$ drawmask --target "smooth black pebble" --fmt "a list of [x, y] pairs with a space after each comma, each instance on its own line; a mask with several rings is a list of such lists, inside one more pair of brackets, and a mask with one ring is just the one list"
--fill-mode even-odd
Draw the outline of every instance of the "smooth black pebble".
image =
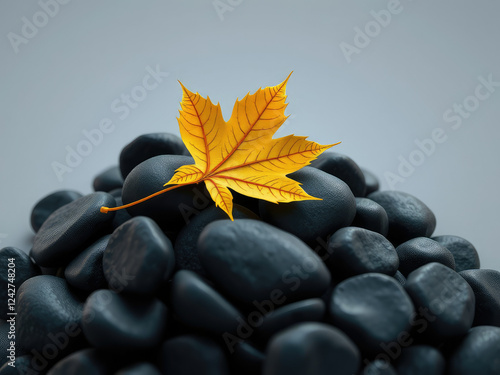
[[109, 241], [110, 235], [106, 235], [95, 242], [72, 260], [64, 270], [64, 275], [68, 284], [83, 291], [91, 292], [98, 289], [102, 289], [107, 287], [107, 282], [104, 276], [102, 262], [104, 251]]
[[229, 375], [229, 366], [224, 352], [220, 346], [214, 341], [208, 338], [194, 335], [182, 335], [165, 341], [161, 347], [159, 357], [160, 369], [163, 374], [174, 375]]
[[[193, 217], [189, 222], [179, 233], [175, 241], [174, 251], [175, 249], [176, 267], [179, 269], [185, 269], [193, 271], [201, 275], [206, 275], [202, 267], [197, 252], [197, 243], [199, 236], [204, 228], [210, 223], [217, 220], [230, 220], [227, 214], [218, 207], [212, 206], [205, 209]], [[250, 210], [244, 207], [235, 204], [233, 207], [233, 217], [235, 220], [240, 219], [252, 219], [259, 220], [258, 216]]]
[[416, 346], [411, 346], [402, 350], [401, 354], [396, 361], [395, 367], [398, 374], [411, 375], [442, 375], [445, 373], [446, 363], [445, 359], [439, 350], [431, 346], [423, 345], [414, 345]]
[[97, 348], [128, 349], [137, 349], [152, 348], [160, 344], [163, 337], [167, 321], [167, 307], [156, 298], [129, 296], [122, 295], [107, 289], [102, 289], [92, 293], [84, 304], [82, 323], [84, 334], [91, 345]]
[[264, 361], [265, 359], [265, 354], [253, 345], [246, 341], [237, 341], [234, 346], [228, 348], [230, 353], [229, 360], [231, 368], [234, 374], [243, 375], [261, 375]]
[[167, 133], [150, 133], [141, 135], [135, 139], [123, 148], [120, 154], [119, 161], [119, 165], [122, 176], [126, 178], [131, 171], [139, 164], [146, 160], [159, 155], [165, 155], [169, 154], [178, 155], [189, 155], [189, 152], [183, 143], [181, 138], [173, 134]]
[[321, 241], [326, 241], [327, 237], [339, 229], [350, 225], [356, 214], [356, 204], [354, 196], [346, 183], [334, 176], [313, 167], [305, 167], [300, 170], [289, 175], [290, 178], [302, 183], [302, 187], [308, 194], [323, 200], [309, 200], [286, 203], [276, 204], [265, 201], [260, 201], [259, 211], [262, 219], [270, 224], [295, 235], [317, 252], [321, 251]]
[[114, 215], [113, 211], [106, 214], [100, 212], [101, 206], [115, 207], [115, 199], [107, 193], [103, 192], [96, 192], [83, 197], [63, 206], [51, 214], [35, 236], [31, 254], [36, 264], [42, 267], [56, 267], [65, 265], [94, 241], [98, 235], [103, 235], [109, 228]]
[[406, 277], [398, 270], [394, 275], [393, 277], [403, 286], [405, 285], [406, 281]]
[[398, 256], [394, 247], [385, 237], [378, 233], [365, 229], [357, 227], [346, 227], [339, 230], [332, 235], [328, 242], [328, 246], [327, 251], [329, 256], [324, 258], [325, 262], [331, 271], [334, 277], [343, 279], [349, 277], [365, 273], [376, 272], [386, 274], [391, 276], [395, 274], [398, 268], [399, 264]]
[[366, 186], [366, 190], [365, 194], [368, 195], [374, 192], [379, 190], [380, 186], [379, 180], [378, 179], [375, 174], [374, 174], [366, 169], [362, 168], [360, 169], [362, 170], [365, 180]]
[[402, 243], [416, 237], [430, 237], [434, 231], [436, 226], [436, 218], [432, 211], [419, 199], [407, 193], [396, 191], [378, 191], [368, 195], [368, 198], [380, 204], [385, 210], [388, 216], [389, 222], [389, 228], [387, 238], [397, 246]]
[[178, 320], [190, 327], [203, 330], [216, 335], [224, 335], [224, 333], [234, 333], [239, 323], [244, 320], [238, 310], [218, 292], [198, 275], [192, 271], [184, 270], [180, 270], [174, 276], [169, 294], [172, 310]]
[[93, 185], [94, 191], [100, 191], [109, 192], [115, 189], [121, 188], [124, 181], [118, 166], [114, 166], [105, 170], [99, 174], [94, 178]]
[[378, 353], [383, 353], [383, 345], [399, 341], [401, 332], [410, 332], [410, 319], [414, 312], [414, 307], [410, 298], [401, 285], [393, 278], [383, 274], [375, 273], [370, 273], [350, 278], [342, 282], [336, 287], [332, 296], [329, 308], [333, 324], [341, 329], [369, 355], [374, 356]]
[[500, 328], [495, 326], [478, 326], [471, 329], [463, 339], [455, 350], [448, 362], [449, 373], [455, 375], [496, 375], [500, 374]]
[[[28, 255], [23, 251], [14, 247], [5, 247], [0, 250], [0, 307], [1, 319], [8, 319], [7, 313], [10, 312], [9, 309], [8, 299], [10, 298], [8, 294], [15, 293], [22, 283], [28, 279], [37, 275], [42, 271], [33, 263]], [[10, 284], [14, 285], [15, 290], [9, 290], [8, 285]]]
[[469, 270], [462, 271], [458, 274], [463, 277], [471, 287], [474, 292], [475, 298], [475, 313], [473, 326], [483, 325], [496, 326], [500, 327], [500, 272], [495, 270], [485, 269], [471, 269]]
[[46, 275], [40, 275], [31, 278], [24, 282], [17, 292], [16, 318], [17, 342], [25, 351], [29, 352], [33, 349], [41, 351], [47, 347], [57, 345], [57, 352], [70, 348], [81, 341], [83, 335], [81, 333], [82, 303], [78, 296], [71, 290], [65, 280], [58, 277]]
[[323, 323], [307, 322], [295, 325], [277, 334], [270, 340], [266, 352], [266, 359], [264, 363], [263, 375], [302, 375], [306, 374], [323, 375], [330, 375], [334, 373], [338, 375], [351, 375], [357, 373], [360, 366], [360, 354], [358, 349], [354, 344], [341, 330]]
[[84, 196], [80, 193], [75, 191], [65, 190], [60, 190], [62, 191], [57, 191], [50, 194], [38, 201], [33, 208], [31, 214], [31, 226], [36, 233], [49, 216], [55, 211], [61, 207]]
[[104, 274], [110, 288], [114, 290], [138, 294], [155, 294], [170, 278], [176, 263], [172, 244], [153, 220], [147, 217], [138, 216], [129, 220], [114, 231], [104, 252], [102, 263]]
[[361, 197], [365, 196], [366, 190], [366, 185], [364, 173], [356, 163], [352, 159], [345, 155], [333, 152], [325, 152], [318, 157], [317, 159], [312, 161], [310, 165], [334, 176], [337, 177], [346, 183], [356, 197]]
[[277, 333], [297, 323], [306, 322], [322, 321], [325, 316], [326, 309], [324, 301], [318, 298], [302, 300], [273, 310], [263, 316], [262, 323], [256, 328], [260, 336], [267, 340]]
[[407, 278], [405, 289], [411, 297], [417, 310], [427, 319], [428, 323], [427, 333], [437, 342], [462, 336], [471, 328], [474, 319], [475, 303], [474, 292], [466, 281], [456, 272], [443, 264], [434, 262], [421, 267], [410, 273]]
[[385, 210], [382, 206], [368, 198], [356, 198], [356, 214], [351, 225], [374, 231], [386, 236], [388, 232], [389, 223], [387, 214]]
[[49, 375], [90, 375], [88, 374], [97, 375], [107, 375], [114, 371], [117, 367], [116, 358], [110, 357], [105, 354], [95, 349], [85, 349], [73, 353], [60, 361], [46, 374]]
[[363, 370], [362, 375], [398, 375], [395, 370], [394, 368], [388, 361], [377, 359], [367, 365], [366, 366]]
[[[134, 216], [147, 216], [155, 220], [164, 231], [175, 234], [196, 215], [202, 210], [214, 204], [203, 184], [197, 185], [195, 184], [181, 187], [152, 198], [140, 204], [127, 208], [128, 213]], [[125, 180], [122, 192], [122, 200], [125, 205], [165, 189], [164, 184], [168, 182], [178, 168], [184, 165], [193, 164], [193, 159], [187, 156], [173, 155], [159, 155], [151, 158], [141, 163], [129, 174]]]
[[453, 256], [449, 250], [438, 242], [426, 237], [417, 237], [400, 244], [396, 249], [400, 263], [399, 269], [403, 275], [407, 276], [410, 273], [416, 269], [426, 264], [433, 262], [440, 263], [454, 270], [455, 268], [455, 262]]
[[270, 225], [256, 220], [242, 219], [233, 221], [223, 220], [213, 222], [206, 226], [198, 239], [198, 249], [200, 260], [210, 279], [214, 281], [224, 292], [239, 301], [250, 304], [254, 301], [270, 300], [276, 303], [286, 300], [286, 302], [320, 296], [328, 288], [330, 281], [330, 273], [319, 257], [306, 245], [296, 237]]
[[138, 363], [127, 367], [119, 371], [114, 375], [161, 375], [157, 367], [150, 363], [146, 362], [141, 362], [143, 363]]
[[443, 235], [431, 238], [436, 241], [448, 249], [452, 254], [454, 258], [455, 262], [455, 270], [458, 272], [465, 270], [472, 269], [480, 269], [480, 261], [478, 253], [474, 246], [470, 242], [465, 239], [458, 236], [450, 235]]

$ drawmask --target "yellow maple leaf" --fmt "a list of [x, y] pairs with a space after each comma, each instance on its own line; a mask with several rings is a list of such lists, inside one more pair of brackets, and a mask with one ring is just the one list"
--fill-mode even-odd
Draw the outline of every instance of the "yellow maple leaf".
[[102, 207], [101, 212], [113, 211], [131, 206], [178, 187], [198, 183], [204, 181], [207, 189], [216, 205], [225, 211], [232, 220], [233, 198], [230, 189], [251, 197], [277, 203], [316, 199], [308, 194], [300, 187], [300, 183], [285, 176], [307, 165], [324, 151], [338, 143], [330, 145], [321, 145], [299, 136], [290, 135], [276, 139], [271, 138], [288, 117], [285, 115], [286, 85], [291, 74], [279, 85], [258, 90], [255, 94], [248, 94], [241, 100], [236, 101], [230, 118], [226, 123], [222, 115], [220, 105], [214, 105], [208, 96], [204, 99], [199, 93], [192, 93], [181, 83], [183, 94], [178, 120], [181, 136], [195, 163], [178, 168], [175, 174], [165, 185], [174, 185], [130, 204], [113, 208]]

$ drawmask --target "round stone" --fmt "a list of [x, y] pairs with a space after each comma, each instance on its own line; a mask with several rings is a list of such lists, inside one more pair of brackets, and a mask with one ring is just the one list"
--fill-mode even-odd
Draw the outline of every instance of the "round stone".
[[335, 278], [343, 279], [349, 277], [365, 273], [376, 272], [386, 274], [391, 276], [395, 274], [399, 265], [398, 257], [394, 247], [385, 237], [378, 233], [365, 229], [357, 227], [346, 227], [339, 230], [332, 235], [328, 242], [328, 257], [323, 259], [331, 271]]
[[440, 263], [452, 269], [455, 269], [455, 262], [453, 256], [450, 251], [439, 243], [427, 237], [417, 237], [399, 245], [396, 249], [399, 259], [399, 269], [403, 275], [407, 276], [410, 273], [416, 269], [426, 264], [433, 262]]
[[198, 249], [200, 260], [210, 279], [214, 281], [219, 287], [231, 297], [244, 303], [250, 304], [255, 301], [269, 300], [276, 304], [320, 296], [328, 287], [330, 280], [330, 275], [327, 268], [318, 256], [306, 245], [296, 237], [270, 225], [256, 220], [243, 219], [232, 221], [223, 220], [213, 222], [206, 226], [199, 238]]
[[264, 363], [263, 375], [302, 375], [306, 374], [323, 375], [329, 375], [333, 372], [337, 375], [351, 375], [357, 373], [360, 366], [360, 354], [357, 347], [343, 332], [336, 328], [323, 323], [307, 322], [295, 325], [275, 335], [268, 344], [266, 352], [267, 356]]
[[444, 358], [440, 351], [432, 346], [422, 345], [414, 345], [416, 346], [411, 346], [402, 350], [401, 354], [397, 359], [395, 367], [398, 374], [417, 375], [421, 374], [432, 375], [442, 375], [445, 373], [446, 363]]
[[366, 186], [366, 190], [365, 194], [368, 195], [374, 192], [379, 190], [380, 184], [378, 179], [375, 174], [363, 168], [360, 169], [362, 170], [365, 180]]
[[175, 275], [172, 281], [170, 292], [170, 304], [178, 320], [190, 327], [220, 336], [226, 333], [234, 334], [239, 322], [243, 320], [242, 316], [236, 308], [219, 293], [199, 276], [195, 273], [187, 270], [180, 270]]
[[310, 165], [334, 176], [340, 179], [346, 183], [356, 197], [361, 197], [365, 196], [366, 190], [366, 184], [364, 175], [362, 171], [356, 163], [352, 159], [345, 155], [333, 152], [325, 152], [318, 157], [317, 159], [312, 161]]
[[150, 133], [139, 136], [122, 149], [119, 159], [119, 165], [121, 173], [124, 178], [139, 164], [146, 160], [156, 156], [169, 154], [176, 155], [190, 155], [187, 149], [184, 145], [181, 138], [173, 134], [165, 133]]
[[450, 374], [457, 375], [498, 375], [500, 372], [500, 328], [493, 326], [478, 326], [471, 329], [461, 341], [449, 360], [448, 365]]
[[234, 349], [229, 348], [230, 355], [229, 358], [231, 367], [234, 374], [243, 375], [252, 375], [261, 374], [265, 357], [264, 353], [248, 342], [243, 340], [235, 343]]
[[374, 361], [369, 363], [364, 369], [362, 373], [362, 375], [397, 375], [397, 374], [393, 366], [388, 362], [384, 360], [380, 360], [378, 359]]
[[106, 289], [102, 289], [92, 293], [84, 304], [82, 324], [85, 336], [91, 345], [97, 348], [120, 349], [139, 349], [152, 348], [160, 344], [163, 337], [167, 321], [167, 307], [157, 299], [139, 296], [125, 296]]
[[480, 269], [480, 262], [479, 257], [477, 251], [473, 245], [468, 241], [460, 237], [451, 235], [443, 235], [431, 238], [445, 247], [450, 251], [454, 258], [455, 264], [455, 270], [458, 272], [465, 270], [472, 269]]
[[356, 198], [356, 215], [351, 225], [353, 226], [362, 228], [377, 232], [385, 236], [387, 235], [389, 226], [387, 213], [381, 205], [367, 198]]
[[267, 340], [277, 333], [297, 323], [306, 322], [322, 321], [325, 316], [326, 309], [324, 301], [318, 298], [308, 299], [292, 303], [285, 306], [274, 309], [263, 317], [261, 326], [256, 327], [260, 336]]
[[268, 223], [297, 236], [315, 250], [320, 241], [324, 241], [337, 230], [350, 225], [356, 213], [356, 204], [355, 199], [347, 184], [338, 178], [313, 167], [306, 167], [288, 176], [301, 183], [304, 190], [312, 196], [323, 200], [313, 200], [297, 201], [284, 204], [276, 204], [261, 200], [259, 208], [261, 218]]
[[[28, 255], [23, 251], [14, 247], [5, 247], [0, 250], [0, 309], [1, 319], [7, 320], [10, 317], [6, 314], [12, 311], [9, 308], [14, 305], [9, 305], [9, 294], [15, 293], [24, 281], [41, 273], [37, 266], [33, 263]], [[13, 285], [15, 288], [9, 287], [9, 284]]]
[[229, 368], [225, 354], [218, 344], [214, 341], [204, 337], [193, 335], [182, 335], [170, 339], [164, 342], [160, 350], [160, 369], [163, 374], [174, 375], [229, 375]]
[[458, 274], [463, 277], [471, 287], [474, 292], [475, 298], [475, 313], [473, 326], [486, 325], [500, 327], [500, 272], [495, 270], [483, 269], [471, 269], [462, 271]]
[[16, 319], [17, 343], [21, 352], [31, 353], [32, 349], [40, 352], [49, 351], [57, 356], [64, 350], [69, 350], [82, 341], [81, 329], [82, 303], [79, 298], [69, 287], [63, 278], [46, 275], [39, 275], [26, 280], [17, 291]]
[[170, 279], [175, 265], [175, 258], [172, 244], [152, 219], [139, 216], [129, 220], [115, 230], [111, 236], [103, 256], [103, 272], [110, 288], [116, 291], [121, 291], [138, 294], [154, 294]]
[[419, 313], [425, 317], [428, 322], [427, 333], [436, 340], [444, 340], [462, 336], [471, 328], [474, 316], [475, 304], [475, 299], [473, 291], [466, 281], [457, 273], [448, 267], [439, 263], [433, 262], [419, 268], [409, 274], [405, 285], [405, 289], [411, 297]]
[[409, 332], [411, 327], [410, 323], [414, 310], [413, 303], [403, 288], [394, 278], [378, 273], [369, 273], [350, 278], [340, 283], [334, 290], [329, 308], [333, 323], [349, 336], [363, 350], [373, 355], [383, 352], [383, 348], [391, 343], [399, 341], [402, 332]]
[[107, 282], [104, 276], [102, 264], [103, 255], [111, 235], [106, 235], [98, 240], [73, 259], [64, 270], [64, 275], [68, 283], [72, 286], [81, 290], [89, 292], [107, 287]]
[[74, 201], [84, 196], [79, 192], [67, 190], [60, 190], [52, 193], [48, 195], [35, 204], [32, 210], [31, 215], [31, 226], [36, 233], [49, 216], [55, 211], [61, 207]]
[[94, 191], [100, 191], [109, 192], [115, 189], [121, 188], [123, 185], [123, 178], [121, 174], [120, 170], [118, 166], [114, 166], [105, 170], [95, 177], [93, 184]]
[[[152, 218], [165, 232], [170, 232], [174, 235], [197, 214], [202, 210], [214, 204], [203, 184], [197, 184], [180, 187], [157, 196], [137, 205], [127, 208], [128, 213], [134, 216], [146, 216]], [[193, 164], [193, 159], [187, 156], [171, 155], [159, 155], [146, 160], [133, 169], [125, 180], [122, 193], [123, 204], [128, 204], [167, 188], [163, 185], [169, 181], [177, 169], [184, 165]]]
[[407, 193], [396, 191], [378, 191], [369, 195], [368, 198], [381, 205], [385, 210], [388, 216], [389, 222], [389, 228], [387, 238], [397, 246], [402, 243], [416, 237], [430, 237], [434, 231], [436, 224], [436, 219], [432, 211], [421, 201], [417, 198]]
[[103, 192], [97, 192], [83, 197], [63, 206], [55, 211], [50, 216], [44, 223], [34, 238], [33, 246], [31, 250], [31, 254], [36, 264], [42, 267], [56, 267], [65, 265], [99, 237], [109, 230], [110, 224], [114, 216], [113, 212], [106, 214], [99, 212], [102, 206], [115, 207], [115, 199], [107, 193]]
[[116, 369], [116, 365], [113, 360], [117, 360], [113, 356], [109, 356], [95, 349], [84, 349], [71, 354], [60, 361], [49, 371], [47, 375], [66, 375], [70, 374], [75, 375], [83, 375], [87, 374], [98, 375], [108, 375]]
[[114, 375], [161, 375], [161, 374], [157, 368], [152, 364], [147, 362], [140, 362], [142, 363], [137, 363], [120, 370]]
[[405, 285], [406, 281], [406, 277], [398, 270], [394, 275], [393, 277], [403, 286]]
[[[199, 260], [197, 249], [197, 242], [200, 235], [204, 228], [210, 223], [217, 220], [230, 220], [227, 214], [218, 207], [212, 206], [205, 209], [191, 219], [185, 227], [181, 230], [176, 239], [174, 248], [177, 268], [190, 270], [202, 275], [206, 275]], [[244, 218], [247, 219], [259, 219], [253, 212], [246, 208], [235, 204], [233, 207], [233, 217], [235, 220]]]

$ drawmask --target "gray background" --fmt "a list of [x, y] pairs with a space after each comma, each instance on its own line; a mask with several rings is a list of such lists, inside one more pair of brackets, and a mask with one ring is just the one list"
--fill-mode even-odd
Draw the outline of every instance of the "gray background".
[[[320, 143], [342, 142], [334, 151], [345, 153], [380, 177], [384, 189], [391, 188], [384, 175], [397, 172], [401, 157], [408, 159], [417, 148], [415, 141], [431, 137], [434, 128], [442, 128], [447, 138], [410, 173], [392, 188], [416, 195], [435, 212], [438, 222], [435, 234], [457, 234], [476, 244], [484, 268], [500, 269], [497, 241], [500, 203], [498, 188], [500, 93], [499, 87], [463, 120], [460, 128], [455, 130], [442, 118], [446, 111], [475, 93], [479, 75], [500, 82], [500, 5], [498, 1], [417, 1], [401, 0], [398, 13], [377, 33], [371, 12], [388, 9], [388, 1], [280, 1], [222, 0], [215, 4], [226, 4], [226, 12], [219, 16], [213, 1], [71, 1], [64, 5], [16, 51], [8, 37], [10, 32], [22, 36], [23, 17], [44, 22], [39, 2], [31, 1], [2, 1], [0, 7], [0, 103], [1, 123], [0, 156], [1, 193], [0, 246], [15, 245], [28, 251], [32, 235], [29, 223], [30, 208], [38, 199], [55, 190], [71, 188], [89, 194], [93, 175], [116, 163], [121, 148], [139, 134], [160, 131], [179, 132], [176, 119], [181, 93], [177, 78], [191, 89], [220, 102], [226, 119], [230, 114], [234, 100], [259, 87], [278, 84], [293, 70], [287, 91], [291, 118], [278, 133], [304, 135]], [[52, 162], [66, 163], [67, 146], [74, 149], [85, 138], [81, 131], [96, 128], [105, 117], [113, 121], [114, 128], [75, 168], [58, 179], [52, 168]], [[111, 103], [141, 84], [148, 66], [170, 74], [123, 118], [112, 111]], [[343, 42], [354, 46], [355, 28], [373, 27], [369, 44], [353, 54], [349, 63], [340, 47]]]

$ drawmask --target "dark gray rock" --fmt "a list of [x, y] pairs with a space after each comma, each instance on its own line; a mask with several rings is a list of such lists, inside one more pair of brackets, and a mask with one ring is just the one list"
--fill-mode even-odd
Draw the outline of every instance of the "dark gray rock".
[[167, 321], [167, 307], [157, 299], [140, 296], [127, 296], [118, 294], [110, 290], [102, 289], [92, 293], [84, 304], [82, 324], [85, 336], [91, 345], [97, 348], [128, 349], [139, 349], [152, 348], [158, 345], [163, 338]]
[[[202, 211], [191, 219], [189, 223], [181, 230], [176, 239], [174, 248], [177, 268], [190, 270], [205, 276], [205, 272], [200, 263], [197, 251], [197, 241], [203, 229], [210, 223], [217, 220], [230, 220], [227, 214], [219, 208], [214, 206], [210, 206]], [[233, 217], [235, 220], [240, 219], [259, 219], [253, 212], [246, 208], [235, 204], [233, 207]]]
[[49, 216], [55, 211], [61, 207], [74, 201], [84, 196], [79, 192], [67, 190], [62, 190], [51, 193], [36, 203], [32, 210], [31, 215], [31, 226], [36, 233]]
[[333, 323], [349, 336], [361, 349], [370, 355], [374, 355], [383, 351], [383, 347], [398, 340], [401, 332], [410, 332], [410, 320], [415, 311], [412, 301], [403, 288], [395, 279], [386, 275], [375, 273], [369, 273], [350, 278], [340, 283], [335, 289], [331, 299], [329, 309]]
[[114, 216], [113, 212], [105, 214], [99, 212], [102, 206], [115, 207], [115, 199], [107, 193], [103, 192], [97, 192], [83, 197], [63, 206], [52, 213], [42, 226], [35, 236], [31, 251], [31, 255], [38, 266], [45, 267], [56, 267], [65, 265], [88, 246], [96, 239], [105, 233], [110, 227], [111, 222]]
[[16, 341], [22, 353], [31, 352], [32, 349], [40, 351], [49, 346], [54, 347], [58, 354], [70, 349], [80, 343], [82, 336], [81, 331], [82, 305], [80, 298], [68, 286], [64, 279], [58, 277], [46, 275], [41, 275], [30, 278], [21, 285], [17, 292], [17, 308]]
[[328, 257], [323, 259], [336, 279], [341, 279], [365, 273], [376, 272], [386, 274], [391, 276], [395, 274], [398, 268], [399, 264], [398, 256], [394, 247], [385, 237], [378, 233], [366, 229], [355, 227], [346, 227], [339, 230], [332, 235], [328, 242]]
[[422, 374], [431, 375], [442, 375], [445, 373], [446, 363], [444, 358], [440, 351], [432, 346], [422, 345], [415, 345], [402, 350], [401, 356], [397, 359], [395, 367], [398, 374], [413, 375], [418, 375]]
[[399, 259], [400, 264], [399, 269], [403, 275], [407, 276], [410, 273], [416, 269], [426, 264], [433, 262], [440, 263], [454, 270], [455, 268], [455, 262], [452, 254], [448, 249], [432, 239], [425, 237], [417, 237], [400, 244], [396, 249]]
[[333, 373], [337, 375], [351, 375], [357, 373], [360, 366], [360, 354], [356, 346], [343, 332], [336, 328], [322, 323], [308, 322], [295, 325], [274, 336], [269, 343], [266, 352], [267, 356], [264, 364], [263, 375], [302, 375], [306, 374], [323, 375], [329, 375]]
[[126, 178], [131, 171], [139, 164], [146, 160], [156, 156], [169, 154], [176, 155], [190, 155], [187, 149], [184, 145], [181, 138], [173, 134], [165, 133], [151, 133], [147, 134], [144, 134], [136, 138], [122, 149], [119, 159], [119, 165], [122, 176]]
[[448, 249], [452, 254], [454, 258], [455, 264], [455, 270], [458, 272], [465, 270], [472, 269], [480, 269], [480, 262], [479, 257], [477, 251], [473, 245], [468, 241], [460, 237], [451, 235], [443, 235], [431, 238], [436, 241]]
[[203, 330], [208, 333], [218, 335], [222, 335], [227, 332], [230, 333], [235, 333], [239, 321], [243, 320], [243, 318], [237, 309], [211, 286], [195, 273], [187, 270], [180, 270], [175, 275], [172, 281], [171, 289], [169, 295], [173, 312], [180, 321], [190, 327]]
[[475, 298], [475, 313], [473, 326], [485, 325], [492, 326], [496, 326], [500, 327], [500, 272], [495, 270], [483, 269], [470, 269], [459, 272], [459, 275], [463, 277], [471, 287], [474, 292]]
[[223, 351], [219, 345], [214, 341], [204, 337], [193, 335], [182, 335], [170, 339], [164, 342], [161, 348], [159, 361], [162, 374], [175, 375], [229, 375], [229, 368], [227, 360]]
[[274, 302], [281, 301], [285, 302], [320, 296], [328, 287], [331, 278], [328, 270], [319, 257], [298, 238], [277, 228], [263, 222], [247, 219], [242, 219], [233, 221], [215, 221], [206, 226], [199, 238], [198, 249], [200, 260], [209, 277], [225, 292], [233, 298], [247, 304], [257, 301], [270, 300]]
[[141, 362], [143, 363], [138, 363], [127, 367], [119, 371], [114, 375], [161, 375], [161, 374], [157, 368], [152, 364], [147, 362]]
[[368, 195], [374, 192], [379, 190], [380, 184], [378, 179], [375, 174], [363, 168], [360, 169], [362, 170], [365, 180], [366, 186], [366, 190], [365, 194]]
[[68, 284], [83, 291], [91, 292], [98, 289], [102, 289], [107, 287], [107, 282], [104, 275], [102, 264], [103, 254], [109, 241], [110, 235], [106, 235], [95, 242], [72, 260], [64, 270], [64, 275]]
[[474, 316], [475, 304], [475, 299], [473, 291], [466, 281], [458, 274], [450, 268], [438, 263], [430, 263], [417, 269], [409, 274], [405, 285], [405, 289], [411, 297], [417, 310], [427, 312], [428, 328], [426, 333], [436, 341], [445, 340], [462, 336], [471, 328]]
[[[0, 250], [0, 309], [1, 319], [7, 320], [7, 315], [10, 306], [15, 307], [13, 304], [9, 305], [9, 298], [8, 294], [16, 293], [18, 289], [24, 281], [41, 273], [40, 272], [39, 268], [33, 263], [28, 255], [23, 251], [17, 248], [11, 247], [5, 247]], [[13, 284], [15, 288], [15, 291], [8, 287], [9, 284]], [[12, 258], [12, 262], [8, 260]]]
[[99, 174], [94, 178], [93, 185], [94, 191], [100, 191], [109, 192], [115, 189], [121, 188], [123, 185], [123, 181], [124, 181], [118, 166], [114, 166], [105, 170]]
[[104, 252], [102, 263], [104, 274], [110, 288], [114, 290], [138, 294], [154, 294], [170, 279], [175, 265], [175, 258], [172, 244], [152, 219], [139, 216], [129, 220], [114, 231]]
[[430, 237], [434, 231], [436, 224], [436, 219], [432, 211], [421, 201], [417, 198], [407, 193], [396, 191], [378, 191], [369, 195], [368, 198], [381, 205], [385, 210], [388, 216], [389, 222], [389, 228], [387, 238], [396, 246], [415, 237]]
[[450, 374], [457, 375], [498, 375], [500, 372], [500, 328], [492, 326], [478, 326], [471, 329], [461, 341], [449, 360], [448, 365]]
[[334, 176], [337, 177], [346, 183], [356, 197], [361, 197], [365, 196], [366, 190], [366, 184], [364, 174], [357, 164], [353, 160], [347, 156], [339, 153], [331, 152], [325, 152], [318, 157], [317, 159], [312, 161], [310, 165]]
[[276, 204], [261, 200], [259, 208], [261, 218], [267, 222], [298, 237], [312, 248], [316, 248], [319, 240], [324, 240], [337, 230], [350, 225], [355, 216], [356, 210], [356, 204], [355, 199], [347, 184], [338, 178], [313, 167], [306, 167], [288, 176], [301, 183], [303, 189], [310, 195], [323, 200], [309, 200], [286, 203]]
[[356, 198], [356, 215], [351, 225], [374, 231], [386, 236], [388, 232], [389, 224], [387, 213], [383, 207], [377, 203], [367, 198]]

